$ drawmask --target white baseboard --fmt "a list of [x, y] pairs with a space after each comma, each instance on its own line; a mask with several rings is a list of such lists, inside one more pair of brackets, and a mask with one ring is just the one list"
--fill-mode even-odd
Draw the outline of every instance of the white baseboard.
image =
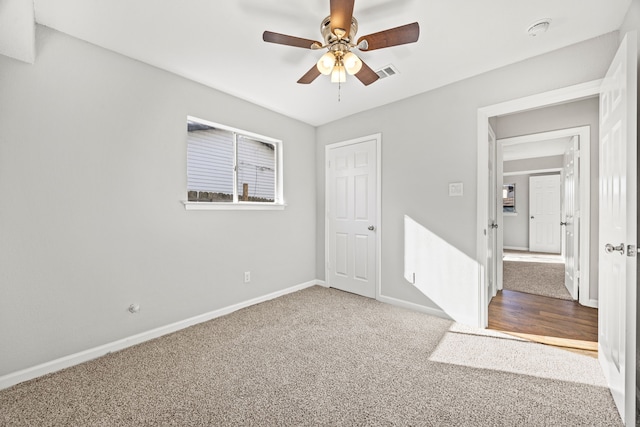
[[315, 283], [320, 286], [322, 286], [326, 288], [329, 288], [328, 284], [324, 281], [318, 280], [317, 279]]
[[584, 306], [594, 308], [598, 308], [598, 300], [594, 299], [589, 299], [585, 301], [579, 301], [580, 304]]
[[503, 249], [510, 250], [524, 251], [527, 252], [529, 251], [529, 248], [527, 247], [508, 246], [507, 246], [503, 246]]
[[436, 317], [443, 318], [449, 320], [454, 320], [443, 311], [438, 309], [437, 309], [413, 303], [387, 296], [379, 295], [377, 299], [378, 301], [401, 307], [409, 309], [431, 315]]
[[96, 347], [60, 358], [12, 373], [0, 377], [0, 390], [7, 388], [22, 382], [26, 381], [76, 365], [137, 344], [204, 322], [226, 315], [238, 310], [316, 285], [325, 286], [323, 281], [314, 280], [308, 282], [255, 298], [167, 325]]

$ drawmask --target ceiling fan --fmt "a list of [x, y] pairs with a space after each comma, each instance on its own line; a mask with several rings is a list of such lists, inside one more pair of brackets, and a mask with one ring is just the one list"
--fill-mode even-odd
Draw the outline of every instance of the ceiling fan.
[[301, 84], [308, 84], [314, 81], [320, 74], [331, 75], [331, 82], [341, 83], [346, 81], [346, 74], [354, 75], [366, 86], [378, 80], [379, 76], [356, 55], [350, 50], [356, 48], [363, 52], [416, 42], [419, 37], [419, 26], [417, 22], [360, 37], [355, 44], [354, 42], [358, 27], [358, 22], [353, 16], [354, 0], [330, 0], [330, 15], [321, 22], [321, 32], [325, 44], [317, 41], [268, 31], [263, 32], [263, 40], [267, 42], [314, 50], [327, 49], [327, 51], [311, 69], [297, 81]]

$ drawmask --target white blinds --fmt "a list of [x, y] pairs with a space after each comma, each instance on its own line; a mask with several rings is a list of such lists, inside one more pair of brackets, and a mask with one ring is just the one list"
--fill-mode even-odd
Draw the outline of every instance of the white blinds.
[[[187, 146], [187, 191], [221, 193], [231, 197], [233, 193], [234, 153], [234, 132], [222, 130], [206, 126], [195, 126], [188, 131]], [[237, 190], [238, 198], [241, 202], [245, 185], [247, 185], [248, 201], [266, 201], [271, 202], [275, 200], [276, 180], [276, 148], [274, 144], [264, 142], [238, 135], [237, 140]]]
[[187, 157], [187, 185], [188, 191], [205, 191], [233, 195], [233, 132], [210, 128], [205, 130], [196, 130], [188, 132]]

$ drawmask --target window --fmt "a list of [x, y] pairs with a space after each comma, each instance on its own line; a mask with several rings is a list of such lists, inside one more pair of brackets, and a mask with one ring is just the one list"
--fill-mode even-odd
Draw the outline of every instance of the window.
[[185, 203], [186, 209], [264, 209], [282, 207], [282, 169], [281, 164], [282, 152], [281, 141], [224, 126], [193, 117], [187, 117], [187, 199]]
[[515, 207], [515, 183], [507, 184], [503, 185], [503, 192], [502, 196], [503, 200], [503, 212], [507, 212], [514, 213], [516, 212]]

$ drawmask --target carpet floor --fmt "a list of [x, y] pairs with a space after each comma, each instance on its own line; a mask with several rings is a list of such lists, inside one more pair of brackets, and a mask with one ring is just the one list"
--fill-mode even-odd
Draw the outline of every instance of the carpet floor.
[[571, 296], [564, 285], [565, 273], [565, 265], [560, 263], [511, 261], [503, 260], [503, 288], [509, 290], [539, 295], [567, 300], [572, 300]]
[[448, 321], [343, 292], [316, 286], [238, 311], [232, 314], [0, 391], [0, 425], [15, 426], [55, 425], [80, 426], [176, 425], [181, 426], [257, 425], [274, 426], [296, 425], [545, 426], [618, 426], [622, 424], [596, 359], [492, 332], [466, 327]]

